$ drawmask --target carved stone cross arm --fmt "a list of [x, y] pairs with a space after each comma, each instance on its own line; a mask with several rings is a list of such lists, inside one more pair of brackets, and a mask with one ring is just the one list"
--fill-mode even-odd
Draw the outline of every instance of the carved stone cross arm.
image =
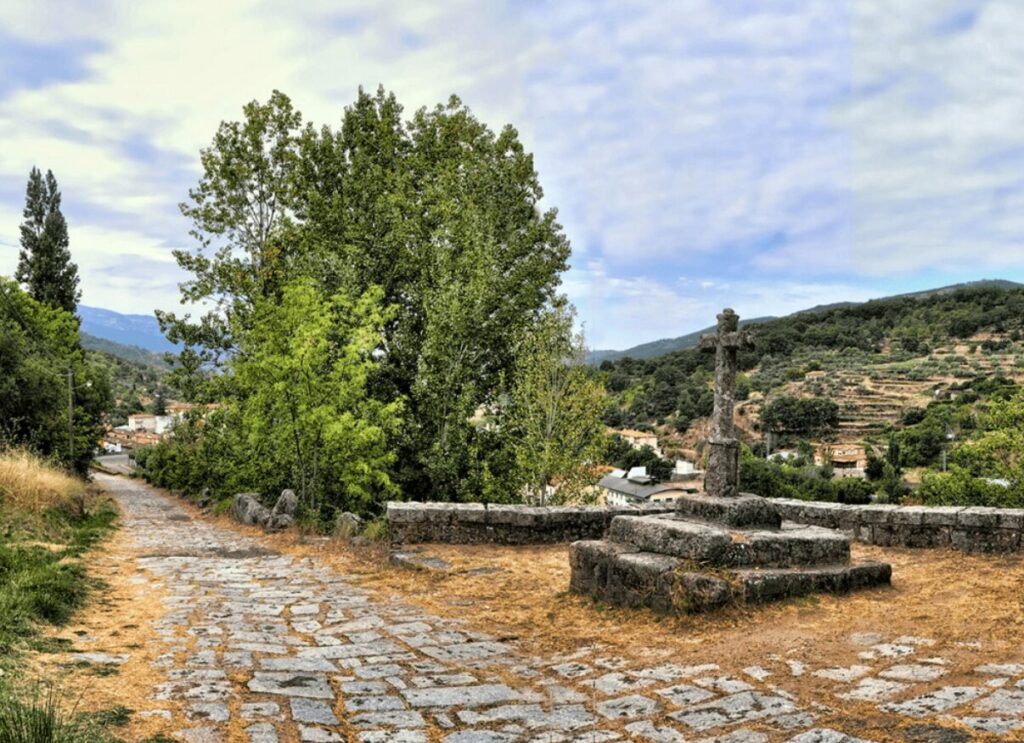
[[717, 350], [720, 345], [723, 349], [748, 350], [754, 348], [753, 336], [749, 331], [743, 330], [738, 330], [721, 333], [701, 335], [699, 342], [699, 346], [701, 350], [712, 352]]

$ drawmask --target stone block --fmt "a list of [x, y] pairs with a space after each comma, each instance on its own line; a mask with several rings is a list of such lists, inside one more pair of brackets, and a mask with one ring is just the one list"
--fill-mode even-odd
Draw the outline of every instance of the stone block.
[[680, 560], [669, 556], [644, 552], [618, 554], [609, 561], [606, 599], [615, 605], [634, 607], [647, 607], [660, 612], [670, 612], [672, 599], [670, 590], [674, 582], [674, 572], [680, 564]]
[[780, 567], [823, 564], [840, 564], [848, 562], [850, 554], [849, 538], [834, 530], [814, 526], [790, 527], [775, 531], [740, 531], [731, 533], [731, 543], [719, 563], [731, 567]]
[[974, 506], [965, 508], [957, 515], [957, 526], [964, 528], [983, 528], [988, 529], [997, 528], [999, 524], [999, 514], [998, 509]]
[[1021, 543], [1021, 534], [1019, 530], [997, 529], [970, 530], [970, 540], [966, 551], [998, 553], [1019, 551]]
[[928, 508], [921, 506], [907, 506], [900, 507], [893, 511], [889, 523], [896, 525], [906, 525], [915, 526], [923, 524], [924, 516]]
[[870, 505], [858, 507], [858, 513], [860, 517], [861, 523], [875, 525], [889, 523], [893, 513], [898, 510], [899, 507], [892, 505]]
[[529, 526], [537, 520], [539, 509], [532, 507], [498, 504], [492, 504], [487, 507], [487, 524], [494, 526], [502, 525], [515, 526]]
[[825, 566], [815, 568], [737, 571], [744, 601], [761, 602], [822, 591], [841, 593], [891, 583], [891, 566], [885, 563], [864, 563], [857, 565]]
[[829, 528], [833, 528], [839, 524], [839, 515], [843, 507], [839, 504], [809, 501], [803, 503], [800, 509], [800, 517], [799, 522]]
[[1008, 508], [1004, 509], [995, 509], [998, 520], [998, 527], [1002, 529], [1024, 530], [1024, 509], [1013, 509]]
[[389, 501], [386, 508], [386, 513], [389, 524], [403, 523], [417, 523], [425, 520], [426, 516], [426, 512], [421, 508], [421, 504], [401, 502]]
[[718, 564], [731, 542], [729, 534], [723, 529], [678, 518], [655, 516], [619, 516], [613, 519], [608, 538], [616, 542], [631, 544], [640, 551], [659, 553], [707, 564]]
[[972, 551], [972, 546], [974, 541], [972, 531], [967, 529], [959, 528], [951, 529], [950, 536], [950, 546], [954, 549], [964, 551]]
[[771, 502], [759, 496], [746, 494], [728, 498], [716, 497], [703, 494], [685, 494], [676, 499], [677, 514], [734, 527], [761, 527], [778, 528], [781, 524], [782, 518], [779, 512]]
[[583, 593], [602, 599], [606, 596], [611, 562], [619, 555], [637, 551], [632, 547], [607, 541], [578, 541], [570, 544], [570, 590], [579, 593]]
[[478, 503], [462, 503], [455, 506], [452, 511], [453, 521], [460, 524], [482, 524], [486, 523], [487, 517], [487, 508], [484, 504]]
[[939, 507], [929, 507], [924, 509], [922, 524], [926, 526], [932, 526], [951, 527], [956, 525], [957, 521], [957, 516], [963, 509], [963, 507], [953, 506], [941, 506]]
[[669, 588], [669, 611], [676, 613], [695, 613], [709, 611], [728, 605], [735, 600], [734, 586], [721, 575], [692, 572], [673, 575], [673, 584]]

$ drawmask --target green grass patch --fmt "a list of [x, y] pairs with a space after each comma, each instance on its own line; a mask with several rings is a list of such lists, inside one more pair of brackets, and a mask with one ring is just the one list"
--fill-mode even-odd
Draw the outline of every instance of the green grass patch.
[[19, 697], [7, 690], [0, 689], [0, 743], [111, 743], [115, 740], [105, 730], [103, 724], [87, 715], [78, 715], [65, 709], [66, 705], [62, 705], [59, 693], [51, 686], [45, 693], [37, 689], [28, 696]]
[[88, 579], [80, 557], [112, 530], [117, 513], [110, 501], [97, 501], [86, 508], [81, 501], [47, 508], [39, 520], [9, 507], [0, 512], [0, 536], [0, 557], [0, 660], [0, 665], [10, 665], [21, 649], [37, 649], [43, 652], [59, 652], [70, 646], [70, 641], [37, 637], [40, 625], [58, 626], [66, 623], [74, 612], [84, 604], [89, 592], [96, 584]]

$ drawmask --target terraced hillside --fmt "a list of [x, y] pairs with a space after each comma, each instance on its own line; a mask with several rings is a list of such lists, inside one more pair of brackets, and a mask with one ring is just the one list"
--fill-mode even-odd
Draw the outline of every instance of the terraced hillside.
[[[839, 425], [822, 437], [830, 443], [859, 443], [877, 436], [891, 426], [897, 426], [909, 408], [922, 408], [956, 384], [997, 374], [1024, 380], [1024, 289], [992, 287], [875, 301], [856, 306], [832, 308], [749, 325], [756, 338], [755, 350], [740, 357], [744, 372], [738, 380], [737, 422], [742, 436], [751, 444], [762, 440], [758, 419], [763, 404], [784, 395], [830, 399], [839, 404]], [[707, 417], [711, 414], [712, 359], [692, 348], [651, 359], [624, 359], [602, 363], [601, 372], [612, 401], [605, 416], [608, 425], [656, 429], [665, 447], [689, 449], [706, 439]]]
[[[998, 374], [1017, 379], [1024, 379], [1024, 344], [986, 334], [972, 338], [968, 342], [939, 348], [925, 356], [909, 358], [898, 352], [887, 351], [857, 360], [825, 357], [828, 370], [809, 371], [802, 379], [785, 384], [778, 392], [801, 397], [825, 396], [840, 405], [840, 424], [834, 435], [835, 441], [855, 443], [898, 423], [907, 409], [923, 407], [944, 393], [951, 385], [964, 380]], [[999, 345], [1005, 341], [1006, 346], [997, 350], [984, 350], [985, 341]]]

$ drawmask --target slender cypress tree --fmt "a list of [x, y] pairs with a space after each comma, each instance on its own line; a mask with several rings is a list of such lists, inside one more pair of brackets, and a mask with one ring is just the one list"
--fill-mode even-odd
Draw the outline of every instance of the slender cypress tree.
[[28, 180], [23, 216], [25, 221], [20, 226], [22, 248], [15, 278], [23, 284], [34, 299], [51, 306], [75, 313], [80, 295], [77, 267], [70, 258], [67, 224], [61, 210], [61, 196], [56, 180], [51, 171], [47, 171], [45, 179], [37, 168], [33, 167]]

